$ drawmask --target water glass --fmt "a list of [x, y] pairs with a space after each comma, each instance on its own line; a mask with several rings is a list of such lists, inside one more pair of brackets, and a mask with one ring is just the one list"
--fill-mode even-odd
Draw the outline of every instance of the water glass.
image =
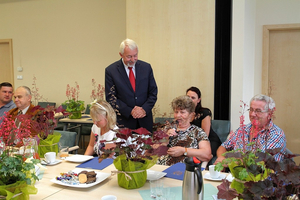
[[59, 155], [60, 159], [67, 159], [65, 158], [69, 156], [69, 147], [67, 146], [60, 146], [59, 149]]
[[161, 179], [157, 179], [159, 180], [151, 180], [150, 183], [150, 197], [152, 198], [159, 199], [163, 194], [163, 180]]
[[5, 141], [4, 143], [3, 138], [0, 138], [0, 155], [4, 152], [6, 147], [5, 146]]

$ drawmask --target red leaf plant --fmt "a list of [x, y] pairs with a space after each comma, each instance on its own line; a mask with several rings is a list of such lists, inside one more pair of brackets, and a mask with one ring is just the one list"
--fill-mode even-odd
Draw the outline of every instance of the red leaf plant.
[[[3, 118], [3, 120], [0, 126], [0, 139], [1, 137], [6, 146], [12, 147], [13, 145], [18, 143], [24, 139], [22, 138], [26, 138], [30, 137], [31, 131], [30, 132], [31, 126], [31, 122], [27, 115], [20, 115], [15, 118], [17, 119], [13, 119], [12, 116], [5, 112], [5, 115], [1, 118]], [[19, 127], [17, 127], [16, 122], [17, 121], [22, 121], [22, 123], [19, 123]]]
[[[230, 168], [231, 172], [235, 179], [230, 184], [228, 180], [223, 180], [221, 185], [218, 186], [218, 198], [223, 199], [230, 200], [235, 198], [248, 200], [257, 199], [283, 199], [299, 199], [300, 191], [300, 166], [295, 163], [291, 158], [300, 155], [298, 154], [285, 154], [283, 161], [279, 162], [276, 161], [273, 156], [280, 152], [281, 148], [271, 149], [267, 149], [263, 153], [258, 147], [260, 146], [255, 142], [251, 142], [247, 145], [248, 141], [244, 137], [246, 133], [244, 122], [244, 113], [247, 106], [243, 101], [242, 104], [242, 114], [240, 118], [240, 128], [238, 132], [244, 142], [243, 149], [240, 149], [227, 152], [226, 151], [225, 158], [222, 162], [217, 164], [216, 169], [220, 171], [224, 169], [227, 165]], [[257, 121], [253, 123], [259, 123]]]
[[[104, 150], [103, 159], [109, 155], [113, 152], [115, 152], [115, 156], [125, 154], [127, 158], [133, 161], [141, 161], [144, 159], [153, 159], [153, 156], [157, 156], [166, 155], [168, 147], [161, 145], [166, 142], [167, 135], [164, 131], [160, 130], [156, 131], [152, 134], [148, 130], [144, 128], [140, 128], [135, 130], [132, 130], [128, 128], [122, 128], [116, 131], [116, 136], [114, 139], [116, 146], [115, 148], [108, 150]], [[106, 141], [101, 141], [104, 142]]]
[[67, 114], [64, 109], [60, 105], [57, 109], [53, 106], [48, 106], [45, 108], [43, 108], [39, 106], [35, 106], [32, 111], [34, 112], [37, 110], [36, 114], [30, 120], [32, 128], [36, 133], [38, 133], [41, 139], [45, 139], [47, 138], [49, 134], [53, 134], [54, 130], [57, 125], [57, 121], [55, 118], [55, 113], [62, 113], [63, 115], [67, 115]]

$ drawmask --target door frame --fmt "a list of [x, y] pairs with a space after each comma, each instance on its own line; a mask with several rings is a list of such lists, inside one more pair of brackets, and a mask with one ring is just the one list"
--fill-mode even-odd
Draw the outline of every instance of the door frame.
[[11, 76], [10, 78], [12, 86], [13, 84], [14, 86], [14, 74], [13, 59], [13, 52], [12, 39], [0, 39], [0, 45], [3, 44], [8, 44], [9, 52], [9, 64], [11, 72], [10, 71]]
[[270, 32], [276, 30], [300, 30], [300, 23], [295, 23], [297, 24], [289, 24], [269, 25], [264, 25], [263, 28], [263, 47], [262, 54], [263, 52], [262, 59], [262, 93], [268, 95], [271, 93], [271, 83], [268, 82], [269, 58]]

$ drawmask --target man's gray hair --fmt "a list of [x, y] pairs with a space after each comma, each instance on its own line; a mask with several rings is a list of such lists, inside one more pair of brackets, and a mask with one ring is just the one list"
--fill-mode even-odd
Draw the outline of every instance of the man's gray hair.
[[26, 95], [28, 95], [26, 96], [31, 95], [31, 91], [29, 87], [25, 86], [21, 86], [17, 88], [22, 88], [26, 90]]
[[128, 39], [123, 40], [120, 45], [120, 49], [119, 52], [123, 55], [125, 47], [127, 46], [128, 48], [132, 50], [137, 49], [138, 51], [138, 47], [136, 43], [132, 40], [127, 38]]
[[253, 101], [264, 101], [266, 104], [264, 108], [264, 111], [273, 111], [275, 107], [275, 103], [273, 99], [271, 97], [261, 94], [257, 94], [259, 95], [255, 95], [250, 101], [250, 105], [252, 102]]

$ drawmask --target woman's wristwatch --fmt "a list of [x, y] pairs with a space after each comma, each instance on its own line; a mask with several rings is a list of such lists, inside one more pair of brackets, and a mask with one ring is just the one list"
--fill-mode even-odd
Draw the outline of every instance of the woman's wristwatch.
[[183, 155], [186, 156], [187, 156], [188, 152], [187, 153], [187, 148], [185, 146], [185, 151]]

